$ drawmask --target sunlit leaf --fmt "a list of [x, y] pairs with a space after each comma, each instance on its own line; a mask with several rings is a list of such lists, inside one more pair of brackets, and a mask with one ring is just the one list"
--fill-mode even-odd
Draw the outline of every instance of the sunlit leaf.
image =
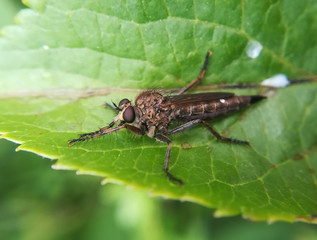
[[[154, 194], [191, 201], [215, 208], [217, 216], [240, 214], [256, 220], [315, 221], [314, 217], [317, 213], [317, 131], [316, 122], [317, 114], [316, 83], [301, 84], [274, 91], [269, 98], [244, 111], [215, 122], [213, 126], [223, 135], [249, 141], [250, 147], [217, 142], [214, 137], [201, 126], [171, 137], [173, 142], [170, 165], [170, 171], [185, 182], [183, 188], [169, 181], [163, 171], [164, 162], [167, 146], [145, 136], [136, 136], [124, 130], [86, 143], [79, 143], [70, 148], [66, 141], [77, 137], [79, 133], [94, 131], [110, 123], [116, 114], [110, 109], [101, 107], [106, 102], [117, 102], [124, 97], [133, 100], [142, 89], [182, 87], [197, 77], [208, 49], [213, 51], [203, 85], [226, 83], [257, 83], [278, 73], [284, 73], [291, 79], [316, 78], [317, 67], [317, 3], [313, 1], [194, 1], [131, 1], [73, 0], [67, 1], [53, 0], [31, 0], [26, 2], [32, 9], [22, 10], [17, 17], [18, 24], [4, 28], [0, 40], [0, 130], [2, 137], [20, 143], [19, 149], [30, 151], [54, 159], [59, 159], [54, 168], [76, 170], [80, 173], [88, 173], [107, 177], [105, 181], [116, 182], [145, 189]], [[258, 42], [263, 48], [258, 57], [250, 58], [247, 54], [250, 42]], [[256, 94], [255, 90], [234, 90], [238, 94]]]

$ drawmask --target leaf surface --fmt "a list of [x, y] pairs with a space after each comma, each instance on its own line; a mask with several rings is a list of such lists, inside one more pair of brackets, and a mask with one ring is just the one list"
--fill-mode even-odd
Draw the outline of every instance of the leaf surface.
[[[249, 141], [252, 147], [220, 143], [202, 127], [197, 127], [180, 134], [171, 137], [173, 142], [170, 165], [170, 171], [186, 183], [182, 188], [170, 182], [162, 171], [167, 146], [145, 136], [140, 137], [123, 130], [106, 137], [68, 147], [67, 140], [77, 137], [79, 133], [94, 131], [110, 123], [116, 114], [110, 109], [101, 107], [106, 102], [118, 102], [123, 98], [134, 99], [142, 89], [183, 87], [197, 77], [207, 50], [213, 51], [203, 85], [226, 83], [257, 83], [278, 73], [284, 73], [291, 79], [316, 78], [317, 67], [317, 4], [313, 1], [268, 1], [264, 2], [246, 1], [148, 1], [143, 2], [125, 1], [53, 1], [31, 0], [26, 2], [32, 9], [22, 10], [17, 17], [19, 24], [4, 28], [0, 40], [0, 130], [2, 137], [22, 144], [19, 148], [58, 160], [54, 167], [60, 169], [73, 169], [79, 172], [105, 176], [107, 182], [120, 182], [127, 185], [146, 189], [154, 194], [191, 201], [215, 208], [217, 216], [240, 214], [255, 220], [316, 221], [314, 217], [317, 213], [317, 129], [315, 120], [317, 116], [316, 83], [300, 84], [275, 91], [268, 99], [246, 110], [214, 122], [213, 126], [223, 135]], [[251, 41], [258, 41], [263, 47], [259, 57], [252, 59], [245, 54]], [[256, 90], [233, 90], [238, 94], [256, 94]]]

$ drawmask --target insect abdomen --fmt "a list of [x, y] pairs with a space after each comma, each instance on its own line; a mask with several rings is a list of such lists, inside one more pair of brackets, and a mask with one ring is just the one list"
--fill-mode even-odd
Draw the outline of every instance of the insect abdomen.
[[208, 120], [234, 112], [247, 107], [254, 103], [260, 101], [266, 97], [260, 96], [235, 96], [233, 97], [220, 99], [216, 99], [208, 102], [203, 102], [205, 101], [200, 102], [190, 103], [186, 105], [177, 106], [176, 113], [176, 119], [189, 121], [196, 119]]

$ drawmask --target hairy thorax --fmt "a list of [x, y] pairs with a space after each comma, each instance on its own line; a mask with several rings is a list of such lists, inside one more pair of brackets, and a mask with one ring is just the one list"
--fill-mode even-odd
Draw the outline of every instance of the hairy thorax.
[[171, 108], [166, 108], [162, 107], [165, 102], [168, 99], [157, 91], [152, 90], [141, 93], [136, 99], [135, 102], [135, 108], [137, 115], [137, 123], [140, 127], [144, 127], [148, 131], [148, 135], [153, 135], [156, 130], [162, 133], [166, 132], [169, 125], [171, 121], [175, 118], [173, 112]]

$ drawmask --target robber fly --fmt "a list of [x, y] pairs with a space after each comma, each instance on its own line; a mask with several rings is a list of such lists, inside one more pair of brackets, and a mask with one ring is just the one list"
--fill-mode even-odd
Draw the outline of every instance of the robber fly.
[[[164, 170], [167, 176], [171, 181], [182, 185], [184, 181], [172, 175], [169, 171], [169, 164], [172, 142], [168, 136], [182, 132], [197, 125], [202, 124], [219, 140], [227, 142], [249, 145], [248, 141], [243, 141], [222, 136], [205, 121], [237, 111], [265, 98], [259, 95], [253, 96], [236, 96], [232, 93], [224, 92], [218, 92], [191, 94], [183, 94], [187, 91], [192, 88], [200, 82], [205, 74], [209, 56], [212, 54], [209, 50], [206, 55], [204, 63], [199, 75], [196, 79], [182, 89], [175, 95], [170, 96], [164, 95], [159, 91], [155, 90], [144, 91], [136, 97], [134, 104], [126, 98], [121, 100], [118, 105], [113, 103], [115, 109], [118, 113], [114, 120], [107, 126], [93, 132], [81, 134], [79, 138], [70, 140], [68, 145], [72, 146], [77, 142], [81, 142], [108, 134], [123, 129], [127, 129], [133, 133], [139, 135], [146, 135], [168, 145], [165, 160]], [[183, 124], [173, 129], [169, 129], [170, 124], [175, 121], [183, 122]]]

